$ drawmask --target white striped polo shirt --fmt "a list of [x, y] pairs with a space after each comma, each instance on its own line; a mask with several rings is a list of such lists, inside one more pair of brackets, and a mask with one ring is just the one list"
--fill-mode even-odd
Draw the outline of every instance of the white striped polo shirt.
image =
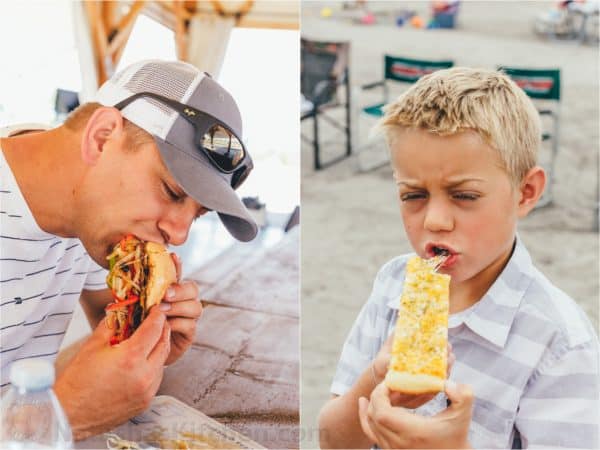
[[[467, 311], [450, 317], [449, 337], [456, 359], [449, 379], [471, 385], [475, 396], [469, 440], [473, 448], [533, 448], [538, 447], [599, 448], [599, 345], [597, 335], [585, 313], [570, 297], [550, 283], [533, 265], [530, 256], [518, 237], [515, 249], [507, 265], [483, 298]], [[376, 277], [371, 295], [358, 316], [344, 345], [331, 388], [332, 394], [341, 395], [347, 392], [373, 360], [386, 339], [394, 330], [405, 273], [405, 265], [411, 254], [395, 258], [384, 265]], [[441, 393], [415, 411], [420, 415], [433, 415], [445, 408], [447, 397]]]
[[[61, 238], [43, 231], [37, 224], [0, 149], [0, 339], [1, 387], [5, 389], [9, 382], [9, 366], [12, 361], [27, 358], [44, 358], [54, 362], [82, 289], [96, 290], [106, 288], [106, 271], [93, 262], [78, 239]], [[8, 136], [8, 129], [0, 130], [1, 137]]]

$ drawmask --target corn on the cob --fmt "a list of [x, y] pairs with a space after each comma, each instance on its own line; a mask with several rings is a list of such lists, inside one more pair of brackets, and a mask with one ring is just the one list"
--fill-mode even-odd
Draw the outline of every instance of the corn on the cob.
[[393, 343], [390, 363], [385, 381], [390, 390], [416, 394], [442, 391], [446, 377], [447, 355], [447, 340], [450, 276], [436, 273], [435, 269], [440, 265], [436, 258], [425, 260], [418, 257], [413, 257], [408, 262]]

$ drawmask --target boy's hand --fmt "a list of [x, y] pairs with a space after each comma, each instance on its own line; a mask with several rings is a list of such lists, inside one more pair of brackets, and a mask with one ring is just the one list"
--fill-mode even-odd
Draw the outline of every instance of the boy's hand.
[[467, 439], [471, 416], [473, 397], [471, 388], [466, 385], [458, 385], [453, 382], [447, 382], [445, 391], [452, 404], [447, 409], [432, 417], [425, 417], [414, 414], [402, 408], [392, 406], [389, 389], [382, 383], [372, 392], [370, 401], [363, 397], [359, 398], [359, 414], [361, 426], [366, 435], [381, 448], [455, 448], [471, 448]]
[[[385, 377], [388, 367], [391, 355], [391, 351], [393, 339], [393, 333], [386, 341], [378, 353], [372, 364], [374, 382], [381, 383]], [[405, 408], [414, 409], [426, 403], [435, 397], [435, 394], [422, 394], [418, 395], [410, 394], [406, 394], [398, 392], [390, 392], [390, 401], [393, 406], [401, 406]], [[448, 355], [447, 374], [450, 374], [455, 359], [451, 345], [448, 341], [447, 351]]]

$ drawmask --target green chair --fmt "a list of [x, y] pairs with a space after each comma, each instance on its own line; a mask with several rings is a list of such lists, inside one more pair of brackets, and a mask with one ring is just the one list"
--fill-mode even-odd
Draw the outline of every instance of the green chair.
[[[350, 156], [352, 152], [351, 140], [350, 111], [350, 88], [348, 64], [350, 47], [348, 42], [329, 42], [313, 41], [301, 38], [301, 69], [300, 84], [302, 97], [301, 102], [301, 121], [312, 119], [313, 123], [312, 137], [300, 136], [312, 144], [314, 151], [314, 164], [315, 170], [320, 170]], [[320, 133], [319, 124], [321, 120], [345, 133], [345, 153], [325, 162], [322, 162]], [[344, 108], [344, 120], [340, 121], [328, 113], [332, 108]]]
[[[542, 197], [538, 203], [537, 207], [542, 207], [551, 204], [553, 196], [552, 192], [554, 179], [555, 161], [558, 153], [559, 143], [559, 134], [561, 87], [560, 69], [529, 69], [502, 66], [498, 68], [505, 73], [515, 81], [535, 103], [541, 118], [549, 117], [551, 124], [542, 123], [542, 141], [548, 141], [551, 145], [550, 160], [547, 165], [548, 185]], [[540, 104], [540, 99], [544, 104]]]
[[[375, 88], [382, 88], [383, 92], [383, 101], [369, 106], [363, 107], [361, 111], [368, 117], [378, 119], [383, 116], [383, 108], [390, 100], [390, 88], [392, 83], [396, 84], [399, 83], [411, 84], [416, 82], [423, 76], [438, 70], [453, 67], [454, 63], [452, 60], [420, 60], [384, 55], [384, 79], [376, 82], [367, 84], [362, 86], [362, 90], [371, 90]], [[366, 152], [359, 155], [359, 170], [362, 171], [372, 170], [388, 162], [387, 157], [375, 159], [375, 157], [366, 159], [363, 155], [373, 156], [373, 152]]]

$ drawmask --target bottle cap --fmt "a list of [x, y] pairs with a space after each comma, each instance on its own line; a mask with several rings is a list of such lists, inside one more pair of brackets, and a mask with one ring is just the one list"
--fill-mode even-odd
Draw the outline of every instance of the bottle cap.
[[10, 381], [14, 386], [28, 390], [43, 390], [49, 388], [54, 384], [55, 374], [54, 366], [49, 361], [37, 359], [24, 359], [13, 363], [10, 370]]

